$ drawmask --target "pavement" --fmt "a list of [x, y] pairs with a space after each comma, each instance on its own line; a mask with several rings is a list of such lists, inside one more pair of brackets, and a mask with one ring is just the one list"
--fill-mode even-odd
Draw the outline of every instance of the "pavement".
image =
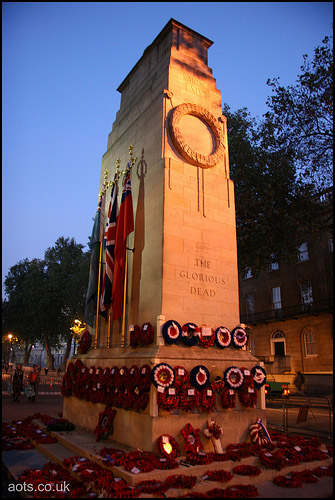
[[[84, 451], [89, 454], [97, 452], [100, 447], [115, 445], [111, 440], [97, 443], [93, 434], [85, 434], [84, 430], [77, 429], [68, 435], [64, 432], [60, 443], [45, 445], [48, 458], [42, 452], [43, 450], [12, 450], [2, 453], [2, 498], [17, 498], [18, 494], [9, 492], [9, 484], [12, 484], [24, 469], [41, 467], [59, 453], [64, 453], [70, 456], [80, 454], [80, 450]], [[286, 468], [282, 471], [263, 471], [264, 478], [271, 479], [257, 484], [258, 492], [258, 498], [333, 498], [333, 477], [319, 479], [316, 484], [304, 484], [301, 488], [293, 489], [280, 487], [273, 484], [271, 473], [275, 475], [285, 473]], [[23, 397], [19, 403], [13, 403], [11, 397], [2, 395], [2, 420], [19, 420], [37, 413], [58, 417], [62, 414], [63, 400], [62, 396], [55, 396], [41, 395], [36, 402], [31, 402]], [[196, 466], [191, 468], [178, 470], [178, 474], [194, 474], [199, 477], [204, 474], [209, 466]], [[201, 486], [204, 492], [217, 487], [224, 488], [228, 485], [205, 481]], [[185, 493], [185, 490], [168, 491], [164, 496], [171, 497], [178, 497]], [[304, 464], [304, 468], [314, 468], [320, 465], [320, 461]], [[244, 483], [251, 483], [254, 478], [244, 478]], [[129, 484], [133, 484], [134, 478], [129, 476]], [[151, 498], [151, 495], [141, 495], [140, 498]], [[61, 442], [64, 446], [60, 452]], [[162, 471], [158, 471], [160, 478]], [[140, 480], [144, 479], [141, 474]], [[227, 461], [224, 466], [226, 470]], [[243, 460], [251, 460], [251, 458]]]

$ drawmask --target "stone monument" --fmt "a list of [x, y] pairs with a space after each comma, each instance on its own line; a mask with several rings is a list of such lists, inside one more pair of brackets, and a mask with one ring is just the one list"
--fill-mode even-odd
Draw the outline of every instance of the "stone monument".
[[[118, 88], [121, 95], [121, 104], [108, 139], [107, 150], [102, 159], [100, 187], [107, 169], [111, 179], [117, 159], [126, 166], [130, 143], [137, 158], [131, 172], [131, 180], [135, 230], [129, 237], [128, 246], [135, 252], [128, 252], [128, 274], [125, 347], [119, 321], [112, 322], [110, 336], [106, 321], [101, 317], [96, 346], [80, 358], [86, 367], [139, 366], [148, 365], [152, 368], [163, 362], [173, 367], [182, 365], [189, 373], [195, 366], [205, 366], [211, 375], [215, 372], [223, 373], [232, 366], [250, 370], [259, 363], [246, 349], [188, 346], [181, 343], [169, 344], [163, 339], [162, 326], [172, 319], [182, 325], [190, 323], [203, 328], [207, 335], [222, 326], [231, 331], [239, 325], [239, 309], [234, 187], [229, 177], [228, 145], [226, 120], [222, 113], [221, 95], [208, 63], [207, 51], [213, 42], [172, 18], [148, 48]], [[265, 421], [264, 389], [257, 390], [257, 402], [254, 408], [244, 408], [236, 397], [235, 409], [225, 410], [217, 403], [217, 409], [209, 413], [198, 411], [164, 410], [157, 405], [158, 388], [152, 383], [148, 407], [141, 412], [118, 408], [115, 418], [113, 439], [131, 446], [147, 450], [153, 449], [157, 438], [166, 431], [182, 444], [180, 430], [188, 423], [204, 431], [210, 417], [223, 428], [222, 445], [247, 439], [249, 425], [259, 417]], [[64, 398], [64, 417], [90, 430], [95, 429], [99, 413], [105, 408], [104, 404], [81, 400], [73, 396]], [[142, 325], [148, 322], [154, 326], [155, 334], [154, 342], [146, 347], [129, 346], [132, 325]], [[212, 448], [208, 440], [205, 450]]]

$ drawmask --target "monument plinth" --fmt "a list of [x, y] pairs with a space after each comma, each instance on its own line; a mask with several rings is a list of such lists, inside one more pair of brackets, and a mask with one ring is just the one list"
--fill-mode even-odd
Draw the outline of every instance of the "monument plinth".
[[[125, 341], [126, 347], [122, 348], [119, 320], [112, 323], [111, 347], [107, 347], [107, 324], [101, 317], [97, 348], [80, 357], [87, 367], [137, 366], [165, 363], [173, 367], [182, 365], [188, 371], [199, 365], [205, 365], [211, 374], [216, 369], [222, 373], [232, 365], [250, 370], [258, 361], [245, 349], [172, 345], [167, 345], [162, 336], [162, 326], [166, 321], [175, 320], [181, 325], [191, 322], [200, 327], [204, 325], [215, 330], [222, 325], [231, 331], [239, 325], [239, 309], [234, 187], [230, 179], [226, 120], [222, 113], [221, 95], [208, 65], [207, 52], [213, 42], [178, 22], [171, 19], [120, 85], [121, 104], [108, 139], [107, 150], [102, 159], [100, 186], [107, 168], [112, 178], [117, 157], [126, 165], [128, 146], [132, 144], [137, 160], [132, 170], [131, 179], [135, 229], [129, 238], [128, 245], [135, 253], [128, 253], [127, 325], [141, 325], [149, 321], [155, 328], [155, 341], [147, 347], [129, 347], [129, 329]], [[256, 407], [245, 409], [236, 398], [235, 410], [223, 410], [217, 402], [217, 410], [207, 413], [197, 408], [192, 411], [173, 410], [169, 412], [157, 407], [157, 387], [151, 385], [149, 406], [142, 412], [119, 409], [115, 418], [113, 438], [123, 443], [146, 450], [152, 449], [157, 438], [166, 431], [182, 443], [180, 431], [187, 423], [204, 430], [210, 417], [225, 429], [221, 440], [224, 445], [246, 439], [249, 425], [259, 417], [265, 419], [263, 389], [259, 390]], [[93, 430], [97, 423], [98, 415], [106, 405], [84, 401], [74, 397], [65, 397], [64, 416], [73, 422]], [[205, 447], [212, 448], [209, 440]]]

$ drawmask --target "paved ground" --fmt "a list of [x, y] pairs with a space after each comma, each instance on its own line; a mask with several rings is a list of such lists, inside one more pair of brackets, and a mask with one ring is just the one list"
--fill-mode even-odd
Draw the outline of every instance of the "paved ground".
[[[41, 395], [35, 403], [31, 402], [23, 397], [19, 403], [13, 403], [11, 397], [7, 396], [2, 396], [2, 420], [22, 419], [33, 414], [38, 412], [45, 415], [49, 415], [57, 417], [62, 413], [63, 399], [61, 396], [53, 396]], [[292, 490], [287, 488], [281, 488], [273, 484], [272, 481], [264, 482], [258, 486], [259, 498], [332, 498], [333, 478], [324, 478], [315, 484], [306, 484], [301, 488]], [[2, 471], [2, 498], [17, 498], [17, 493], [15, 495], [8, 493], [8, 480], [6, 476], [6, 472], [3, 466]], [[27, 461], [27, 468], [34, 467], [33, 458], [33, 454], [31, 454], [31, 460]]]
[[51, 416], [58, 417], [58, 413], [61, 413], [63, 409], [63, 396], [53, 396], [39, 395], [37, 400], [34, 402], [29, 401], [24, 395], [19, 402], [13, 403], [11, 396], [2, 396], [2, 420], [23, 419], [37, 412]]

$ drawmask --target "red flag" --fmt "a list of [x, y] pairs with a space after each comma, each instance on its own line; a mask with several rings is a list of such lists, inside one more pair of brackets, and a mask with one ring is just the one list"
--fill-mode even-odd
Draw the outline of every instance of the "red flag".
[[130, 172], [127, 173], [123, 184], [120, 208], [117, 222], [114, 259], [115, 261], [112, 294], [112, 299], [113, 321], [114, 321], [122, 317], [123, 307], [123, 295], [125, 271], [126, 247], [126, 241], [128, 236], [134, 229], [132, 198], [130, 176]]

